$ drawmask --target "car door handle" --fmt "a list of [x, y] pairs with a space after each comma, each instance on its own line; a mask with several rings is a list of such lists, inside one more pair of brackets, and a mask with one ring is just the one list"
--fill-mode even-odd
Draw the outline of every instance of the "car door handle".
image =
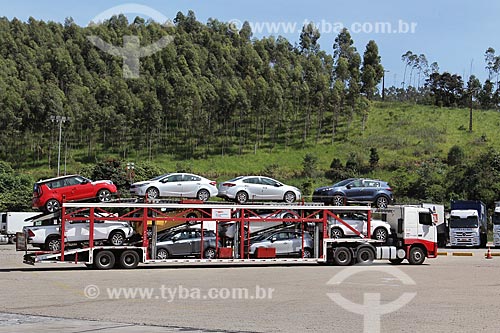
[[422, 234], [418, 234], [419, 237], [422, 237], [424, 235]]

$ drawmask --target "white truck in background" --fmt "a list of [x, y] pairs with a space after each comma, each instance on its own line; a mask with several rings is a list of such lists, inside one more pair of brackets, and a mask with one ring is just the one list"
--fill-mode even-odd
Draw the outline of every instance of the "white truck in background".
[[485, 247], [487, 243], [487, 216], [485, 204], [480, 201], [462, 200], [457, 200], [455, 201], [451, 201], [451, 208], [449, 224], [450, 244], [452, 246], [468, 246]]
[[492, 218], [493, 230], [493, 245], [496, 247], [500, 247], [500, 201], [496, 201], [498, 202], [495, 202], [495, 206]]
[[17, 232], [22, 232], [25, 225], [30, 225], [30, 222], [25, 222], [26, 219], [28, 219], [41, 214], [38, 212], [0, 212], [0, 243], [15, 243], [15, 237]]

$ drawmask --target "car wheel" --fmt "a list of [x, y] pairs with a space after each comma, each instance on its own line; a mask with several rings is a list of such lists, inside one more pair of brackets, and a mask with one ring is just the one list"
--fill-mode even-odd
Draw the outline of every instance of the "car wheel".
[[128, 269], [132, 269], [137, 267], [139, 263], [140, 260], [139, 255], [136, 251], [130, 250], [126, 250], [120, 255], [119, 264], [121, 268]]
[[[287, 213], [283, 215], [283, 218], [286, 219], [291, 219], [296, 217], [294, 215], [290, 213]], [[286, 221], [285, 223], [284, 221], [284, 225], [287, 226], [291, 226], [295, 224], [295, 222]]]
[[207, 248], [204, 252], [203, 258], [206, 259], [215, 259], [216, 255], [216, 253], [215, 249], [210, 247], [211, 248]]
[[389, 199], [385, 196], [382, 195], [382, 196], [377, 197], [375, 201], [375, 206], [382, 209], [387, 208], [387, 207], [389, 203]]
[[374, 251], [370, 248], [368, 247], [362, 247], [357, 250], [356, 258], [359, 265], [370, 265], [374, 261], [375, 255]]
[[160, 195], [159, 191], [158, 189], [154, 187], [151, 187], [146, 190], [146, 194], [148, 199], [158, 199]]
[[[198, 216], [194, 213], [190, 213], [185, 217], [188, 218], [197, 218]], [[191, 220], [187, 220], [187, 223], [190, 225], [194, 225], [198, 224], [198, 221]]]
[[346, 247], [340, 247], [334, 250], [334, 261], [336, 265], [341, 266], [347, 266], [351, 264], [352, 260], [352, 253], [350, 249]]
[[332, 199], [332, 205], [337, 206], [341, 206], [345, 205], [345, 201], [344, 196], [340, 195], [334, 195]]
[[414, 247], [410, 250], [408, 262], [412, 265], [418, 265], [422, 264], [425, 260], [425, 254], [423, 250], [419, 247]]
[[105, 270], [113, 268], [115, 264], [115, 258], [114, 254], [110, 251], [104, 250], [106, 251], [101, 251], [96, 254], [94, 258], [94, 264], [95, 268]]
[[293, 192], [289, 191], [285, 193], [283, 201], [287, 203], [291, 203], [295, 202], [296, 198], [296, 196]]
[[100, 202], [107, 202], [111, 200], [111, 191], [107, 189], [102, 189], [98, 191], [97, 196], [97, 201]]
[[165, 249], [158, 249], [157, 251], [156, 258], [161, 260], [168, 259], [170, 257], [169, 252]]
[[61, 250], [61, 240], [59, 236], [49, 236], [49, 238], [47, 238], [45, 245], [45, 249], [48, 251], [52, 251], [56, 252]]
[[114, 246], [122, 246], [125, 240], [125, 236], [123, 232], [121, 231], [112, 231], [109, 237], [109, 243]]
[[210, 193], [205, 189], [202, 189], [198, 191], [197, 195], [197, 199], [203, 201], [208, 201], [210, 197]]
[[342, 238], [344, 237], [344, 233], [343, 233], [342, 229], [338, 228], [339, 227], [335, 227], [333, 228], [332, 228], [330, 233], [331, 233], [330, 237], [335, 239]]
[[374, 239], [386, 242], [388, 237], [388, 231], [384, 228], [380, 227], [380, 228], [375, 229], [372, 236]]
[[54, 199], [50, 199], [46, 202], [45, 207], [45, 211], [48, 213], [52, 213], [58, 211], [60, 208], [60, 204], [58, 200]]
[[312, 258], [312, 253], [311, 249], [307, 248], [305, 248], [303, 252], [303, 258]]
[[241, 191], [236, 194], [236, 200], [239, 204], [243, 204], [247, 202], [249, 197], [247, 193], [245, 191]]

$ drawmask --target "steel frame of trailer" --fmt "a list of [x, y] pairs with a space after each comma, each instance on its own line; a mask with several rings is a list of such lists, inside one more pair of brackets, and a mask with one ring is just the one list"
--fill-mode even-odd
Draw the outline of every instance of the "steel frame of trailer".
[[[361, 238], [353, 239], [359, 243], [360, 239], [370, 240], [371, 206], [322, 206], [315, 204], [251, 204], [247, 205], [220, 203], [126, 203], [115, 202], [107, 203], [84, 203], [68, 202], [62, 204], [61, 215], [61, 252], [51, 252], [37, 251], [24, 263], [60, 263], [65, 262], [78, 263], [78, 255], [87, 252], [87, 260], [79, 262], [92, 263], [95, 251], [105, 250], [120, 251], [132, 249], [143, 254], [139, 257], [143, 264], [170, 263], [178, 264], [187, 263], [219, 263], [224, 264], [235, 263], [303, 263], [326, 262], [326, 244], [338, 241], [329, 238], [328, 226], [328, 218], [333, 217]], [[255, 259], [249, 257], [249, 250], [245, 259], [245, 242], [239, 242], [238, 258], [224, 259], [203, 259], [203, 244], [200, 250], [200, 259], [167, 259], [161, 260], [150, 257], [149, 249], [150, 243], [147, 235], [148, 223], [155, 221], [170, 221], [201, 222], [201, 230], [206, 222], [216, 222], [216, 253], [219, 254], [219, 245], [218, 224], [228, 222], [240, 223], [239, 227], [240, 239], [245, 239], [245, 226], [255, 222], [285, 222], [300, 223], [302, 234], [302, 243], [301, 258], [289, 258]], [[139, 241], [140, 245], [108, 246], [95, 245], [93, 232], [89, 232], [88, 247], [73, 249], [65, 249], [65, 221], [81, 221], [82, 219], [89, 220], [89, 230], [94, 230], [94, 223], [101, 221], [121, 221], [133, 223], [142, 223], [142, 239]], [[304, 235], [306, 223], [323, 223], [323, 238], [319, 240], [319, 252], [315, 258], [303, 258], [304, 252]], [[363, 212], [367, 214], [367, 238], [336, 215], [345, 212]], [[261, 210], [272, 211], [267, 216], [273, 216], [285, 211], [293, 214], [294, 218], [260, 217], [255, 210]], [[191, 211], [200, 211], [202, 218], [188, 218], [182, 216]], [[174, 215], [168, 215], [160, 209], [172, 209], [179, 212]], [[215, 211], [229, 213], [229, 216], [214, 216]], [[65, 261], [65, 256], [75, 255], [75, 259]], [[126, 210], [121, 214], [116, 215], [115, 210]], [[250, 246], [250, 237], [247, 237], [247, 245]], [[201, 236], [202, 245], [204, 236], [202, 231]], [[27, 250], [25, 257], [29, 256]]]

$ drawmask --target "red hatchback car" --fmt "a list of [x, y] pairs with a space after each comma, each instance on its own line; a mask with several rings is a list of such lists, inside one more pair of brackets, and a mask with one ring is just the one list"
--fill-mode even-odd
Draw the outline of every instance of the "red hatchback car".
[[111, 180], [92, 181], [80, 175], [69, 175], [60, 177], [38, 181], [34, 185], [32, 207], [51, 213], [59, 210], [63, 201], [78, 201], [82, 200], [95, 199], [99, 202], [105, 202], [110, 200], [112, 195], [117, 193], [117, 189]]

